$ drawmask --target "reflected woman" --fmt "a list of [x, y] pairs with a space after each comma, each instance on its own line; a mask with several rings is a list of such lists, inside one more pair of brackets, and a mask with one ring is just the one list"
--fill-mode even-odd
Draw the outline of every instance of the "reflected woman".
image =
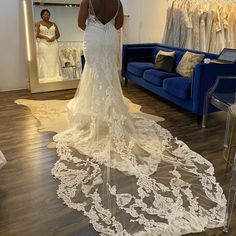
[[41, 12], [41, 16], [42, 20], [36, 23], [36, 31], [38, 58], [39, 81], [40, 82], [51, 82], [55, 81], [62, 80], [60, 69], [59, 56], [58, 48], [58, 44], [57, 40], [60, 36], [60, 34], [57, 25], [53, 22], [50, 21], [51, 12], [47, 9], [43, 9]]

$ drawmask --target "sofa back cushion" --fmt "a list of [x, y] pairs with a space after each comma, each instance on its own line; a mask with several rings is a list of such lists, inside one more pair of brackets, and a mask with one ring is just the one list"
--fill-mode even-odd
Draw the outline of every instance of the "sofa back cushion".
[[154, 64], [150, 63], [140, 62], [131, 62], [129, 63], [128, 64], [127, 71], [139, 77], [142, 77], [144, 72], [145, 71], [149, 69], [153, 69], [154, 68]]
[[176, 66], [177, 66], [185, 53], [187, 51], [194, 53], [200, 54], [203, 53], [205, 54], [205, 58], [215, 59], [219, 56], [217, 54], [207, 53], [194, 50], [190, 50], [183, 48], [176, 47], [167, 45], [159, 44], [157, 44], [157, 45], [153, 51], [154, 55], [153, 56], [154, 59], [159, 50], [168, 51], [175, 51], [175, 62]]

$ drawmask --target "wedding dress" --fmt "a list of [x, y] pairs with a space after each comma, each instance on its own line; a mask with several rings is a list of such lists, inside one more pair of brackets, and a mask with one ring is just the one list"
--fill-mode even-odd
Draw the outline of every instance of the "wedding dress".
[[0, 149], [0, 170], [7, 162], [2, 152], [1, 151]]
[[205, 51], [212, 53], [220, 53], [222, 49], [226, 47], [231, 48], [235, 48], [232, 44], [235, 40], [235, 22], [233, 21], [235, 14], [236, 0], [187, 0], [173, 0], [169, 2], [169, 6], [167, 10], [166, 25], [163, 40], [164, 43], [174, 46], [196, 50]]
[[[48, 42], [44, 39], [37, 39], [37, 48], [38, 64], [38, 68], [39, 82], [43, 83], [44, 82], [49, 82], [60, 81], [64, 79], [61, 75], [60, 64], [59, 59], [58, 44], [57, 40], [56, 40], [52, 42]], [[55, 32], [56, 28], [55, 28], [54, 24], [50, 27], [48, 28], [40, 23], [39, 30], [40, 28], [40, 34], [43, 35], [48, 36], [46, 37], [51, 38], [55, 36]]]
[[79, 87], [75, 96], [68, 104], [68, 111], [71, 128], [54, 136], [54, 140], [57, 144], [57, 151], [60, 158], [52, 169], [52, 173], [60, 182], [57, 194], [68, 207], [81, 211], [89, 218], [95, 230], [102, 235], [160, 235], [165, 236], [172, 235], [176, 236], [192, 232], [200, 232], [207, 228], [219, 227], [223, 225], [226, 201], [221, 187], [216, 181], [212, 164], [201, 156], [188, 148], [186, 144], [171, 135], [170, 132], [153, 121], [128, 112], [123, 96], [117, 71], [116, 62], [119, 45], [118, 33], [114, 26], [115, 18], [105, 24], [101, 23], [95, 14], [90, 0], [90, 11], [84, 37], [84, 52], [86, 61]]

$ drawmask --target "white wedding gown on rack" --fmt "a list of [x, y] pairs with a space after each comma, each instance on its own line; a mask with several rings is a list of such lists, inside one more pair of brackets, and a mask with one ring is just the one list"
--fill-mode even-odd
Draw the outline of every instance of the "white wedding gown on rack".
[[211, 163], [198, 154], [189, 149], [186, 144], [171, 135], [168, 130], [164, 129], [153, 121], [130, 113], [124, 101], [116, 66], [117, 55], [119, 48], [118, 33], [114, 26], [114, 18], [104, 26], [96, 17], [90, 3], [90, 12], [85, 32], [84, 47], [86, 62], [78, 90], [75, 96], [68, 104], [68, 110], [71, 128], [54, 136], [56, 142], [59, 159], [52, 170], [53, 174], [60, 182], [57, 194], [64, 202], [69, 207], [83, 212], [90, 220], [95, 230], [102, 235], [161, 235], [165, 236], [172, 235], [176, 236], [192, 232], [200, 232], [207, 228], [219, 227], [223, 225], [226, 201], [222, 189], [214, 177], [214, 169]]

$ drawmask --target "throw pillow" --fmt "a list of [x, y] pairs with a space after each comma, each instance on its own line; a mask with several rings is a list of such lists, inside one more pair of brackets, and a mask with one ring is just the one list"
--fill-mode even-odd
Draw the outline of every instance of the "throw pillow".
[[155, 68], [159, 70], [161, 70], [167, 72], [172, 72], [174, 63], [175, 56], [175, 52], [173, 51], [169, 52], [160, 50], [157, 54], [156, 56], [155, 63]]
[[181, 60], [176, 68], [176, 72], [181, 75], [185, 77], [192, 77], [193, 71], [196, 65], [200, 63], [203, 59], [205, 55], [203, 54], [191, 53], [193, 52], [186, 51], [186, 52], [183, 56]]

